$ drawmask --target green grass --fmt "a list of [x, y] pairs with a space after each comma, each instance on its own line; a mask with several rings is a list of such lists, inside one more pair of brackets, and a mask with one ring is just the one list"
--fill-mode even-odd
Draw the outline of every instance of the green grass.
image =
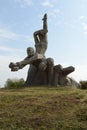
[[29, 87], [31, 88], [13, 89], [0, 89], [0, 130], [87, 130], [87, 90], [84, 90], [66, 87], [50, 88], [51, 87]]

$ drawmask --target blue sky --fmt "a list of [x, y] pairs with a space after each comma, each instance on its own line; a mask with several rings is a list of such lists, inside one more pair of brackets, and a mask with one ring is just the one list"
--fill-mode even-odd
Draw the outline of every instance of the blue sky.
[[54, 58], [55, 64], [62, 64], [64, 68], [65, 67], [70, 66], [74, 66], [76, 70], [71, 75], [70, 73], [70, 77], [72, 77], [78, 81], [83, 80], [87, 80], [87, 62], [86, 58], [87, 54], [87, 6], [87, 0], [5, 0], [1, 0], [0, 3], [0, 86], [3, 86], [8, 78], [14, 79], [15, 78], [22, 78], [26, 79], [28, 67], [30, 66], [26, 66], [24, 69], [17, 71], [19, 72], [11, 72], [8, 66], [10, 62], [16, 62], [21, 60], [25, 58], [26, 56], [26, 48], [30, 46], [34, 47], [34, 42], [33, 35], [34, 31], [35, 31], [42, 28], [42, 20], [41, 20], [44, 14], [47, 13], [48, 15], [48, 48], [46, 53], [46, 57], [50, 57]]

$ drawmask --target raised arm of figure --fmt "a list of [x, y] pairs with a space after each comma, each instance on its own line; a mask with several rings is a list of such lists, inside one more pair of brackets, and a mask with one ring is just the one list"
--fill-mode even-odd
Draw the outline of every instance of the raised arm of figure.
[[42, 20], [43, 20], [43, 31], [44, 29], [47, 33], [48, 32], [48, 28], [47, 21], [47, 14], [44, 14], [44, 16]]
[[45, 36], [48, 31], [47, 22], [47, 14], [45, 14], [42, 20], [43, 20], [43, 29], [35, 31], [34, 34], [33, 33], [35, 43], [38, 44], [40, 41], [40, 35], [44, 35]]

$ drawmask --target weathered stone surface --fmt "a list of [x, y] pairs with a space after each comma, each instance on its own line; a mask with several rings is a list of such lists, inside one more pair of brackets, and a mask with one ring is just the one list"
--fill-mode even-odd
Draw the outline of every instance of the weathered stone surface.
[[20, 66], [24, 66], [28, 64], [32, 64], [36, 62], [42, 61], [45, 57], [42, 55], [37, 53], [36, 52], [33, 56], [23, 60], [24, 61], [20, 61], [19, 64]]
[[34, 48], [30, 47], [27, 48], [27, 57], [21, 61], [19, 62], [13, 63], [12, 61], [9, 65], [9, 69], [10, 67], [11, 71], [18, 71], [18, 70], [23, 68], [24, 67], [29, 64], [30, 66], [28, 71], [27, 78], [25, 82], [25, 86], [39, 85], [58, 86], [62, 86], [67, 85], [71, 86], [75, 85], [73, 86], [78, 86], [78, 83], [74, 80], [68, 77], [68, 73], [69, 74], [76, 70], [75, 69], [73, 66], [68, 66], [70, 67], [63, 68], [63, 66], [59, 64], [55, 66], [54, 63], [54, 59], [52, 58], [47, 58], [45, 57], [45, 53], [47, 49], [48, 45], [47, 35], [48, 31], [47, 22], [47, 14], [45, 14], [42, 20], [43, 20], [43, 28], [40, 30], [35, 31], [33, 35], [34, 36], [35, 46], [35, 51]]

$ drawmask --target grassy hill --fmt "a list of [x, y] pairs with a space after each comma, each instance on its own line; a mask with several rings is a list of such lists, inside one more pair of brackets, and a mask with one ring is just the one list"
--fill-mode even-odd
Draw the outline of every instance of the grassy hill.
[[84, 90], [66, 87], [51, 88], [45, 87], [29, 87], [31, 88], [13, 89], [0, 89], [0, 130], [87, 130], [87, 90]]

